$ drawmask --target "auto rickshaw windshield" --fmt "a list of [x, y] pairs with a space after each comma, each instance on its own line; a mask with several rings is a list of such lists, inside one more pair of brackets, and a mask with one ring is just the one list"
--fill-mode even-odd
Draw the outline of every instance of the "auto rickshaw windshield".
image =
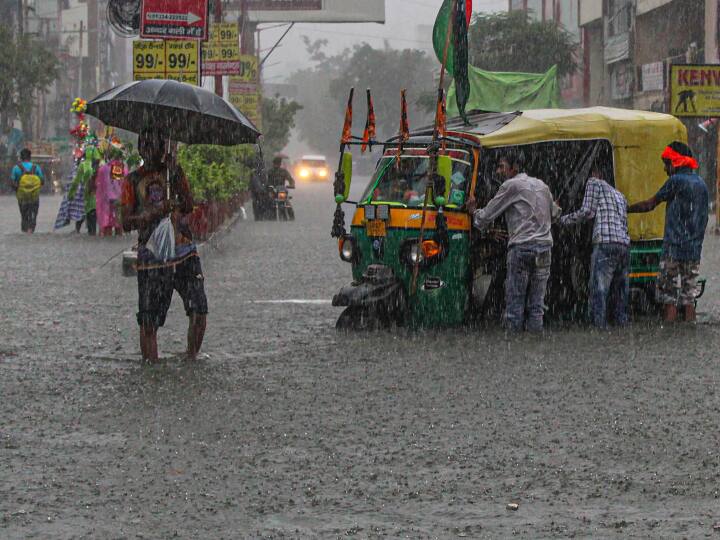
[[[380, 202], [409, 207], [418, 207], [423, 206], [430, 161], [428, 156], [414, 156], [401, 156], [399, 166], [395, 166], [397, 157], [391, 156], [385, 156], [379, 161], [377, 169], [363, 195], [361, 199], [363, 205], [373, 202]], [[451, 190], [457, 194], [455, 203], [463, 204], [466, 186], [470, 173], [470, 163], [460, 160], [452, 159], [453, 167], [451, 182]]]

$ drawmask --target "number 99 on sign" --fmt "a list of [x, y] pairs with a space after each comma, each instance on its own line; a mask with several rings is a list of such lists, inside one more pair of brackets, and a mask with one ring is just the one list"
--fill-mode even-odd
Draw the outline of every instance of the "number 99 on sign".
[[183, 53], [169, 53], [167, 56], [167, 70], [187, 70], [190, 66], [196, 62], [192, 62], [189, 56]]
[[163, 62], [160, 56], [156, 54], [149, 53], [145, 54], [140, 53], [135, 56], [135, 71], [155, 71], [161, 68]]

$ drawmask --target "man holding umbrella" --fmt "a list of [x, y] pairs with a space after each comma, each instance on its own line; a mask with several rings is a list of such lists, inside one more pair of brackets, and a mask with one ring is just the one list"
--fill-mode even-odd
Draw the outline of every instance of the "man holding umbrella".
[[164, 325], [174, 290], [181, 296], [189, 322], [187, 341], [187, 358], [192, 360], [196, 359], [204, 337], [208, 308], [204, 285], [204, 278], [198, 253], [188, 226], [188, 215], [193, 211], [193, 201], [188, 181], [180, 167], [165, 152], [165, 139], [156, 132], [146, 131], [139, 136], [138, 149], [144, 161], [144, 165], [128, 177], [122, 197], [124, 229], [129, 232], [135, 228], [138, 232], [138, 281], [139, 307], [137, 318], [140, 329], [140, 343], [143, 359], [152, 362], [158, 361], [157, 330]]
[[151, 362], [157, 360], [157, 329], [163, 325], [175, 289], [182, 297], [189, 320], [188, 343], [188, 358], [195, 359], [202, 344], [206, 325], [207, 301], [204, 289], [204, 279], [197, 251], [187, 224], [188, 214], [194, 209], [188, 181], [180, 168], [173, 160], [166, 157], [165, 146], [167, 139], [188, 144], [231, 145], [256, 143], [261, 134], [247, 118], [225, 99], [199, 87], [170, 80], [149, 79], [127, 83], [102, 93], [87, 104], [87, 113], [114, 127], [134, 131], [140, 126], [146, 126], [139, 139], [139, 150], [144, 160], [143, 167], [129, 176], [122, 198], [124, 230], [137, 229], [139, 234], [138, 275], [140, 341], [143, 357]]

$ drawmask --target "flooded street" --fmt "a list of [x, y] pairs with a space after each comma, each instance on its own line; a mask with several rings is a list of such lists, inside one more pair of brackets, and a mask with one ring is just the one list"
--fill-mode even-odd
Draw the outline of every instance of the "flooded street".
[[252, 222], [239, 222], [203, 259], [210, 310], [203, 360], [191, 365], [174, 358], [185, 349], [186, 318], [177, 295], [158, 340], [163, 360], [158, 366], [141, 365], [137, 341], [137, 281], [121, 277], [119, 260], [100, 266], [132, 241], [80, 237], [69, 232], [50, 233], [60, 198], [43, 197], [37, 235], [21, 236], [15, 198], [0, 197], [1, 303], [3, 310], [0, 349], [0, 537], [6, 538], [380, 538], [617, 537], [719, 537], [720, 506], [720, 360], [715, 349], [720, 340], [720, 241], [712, 234], [706, 240], [702, 272], [708, 279], [707, 293], [699, 305], [699, 325], [662, 328], [658, 321], [640, 321], [624, 332], [598, 333], [579, 327], [554, 328], [543, 338], [506, 338], [501, 329], [342, 334], [333, 329], [340, 310], [329, 305], [333, 294], [350, 280], [350, 267], [341, 261], [329, 233], [332, 222], [332, 187], [325, 184], [300, 187], [294, 194], [296, 223]]

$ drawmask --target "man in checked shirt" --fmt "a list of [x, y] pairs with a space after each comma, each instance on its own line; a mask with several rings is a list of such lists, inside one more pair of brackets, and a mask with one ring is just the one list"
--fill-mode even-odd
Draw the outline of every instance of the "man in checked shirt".
[[590, 302], [592, 323], [598, 328], [606, 329], [608, 324], [607, 311], [609, 301], [614, 300], [614, 321], [619, 326], [625, 326], [628, 322], [629, 276], [630, 262], [630, 241], [627, 222], [628, 203], [622, 194], [603, 179], [601, 160], [597, 159], [594, 164], [587, 182], [582, 207], [576, 212], [560, 217], [560, 224], [567, 226], [594, 219], [592, 239], [593, 251], [591, 259]]

